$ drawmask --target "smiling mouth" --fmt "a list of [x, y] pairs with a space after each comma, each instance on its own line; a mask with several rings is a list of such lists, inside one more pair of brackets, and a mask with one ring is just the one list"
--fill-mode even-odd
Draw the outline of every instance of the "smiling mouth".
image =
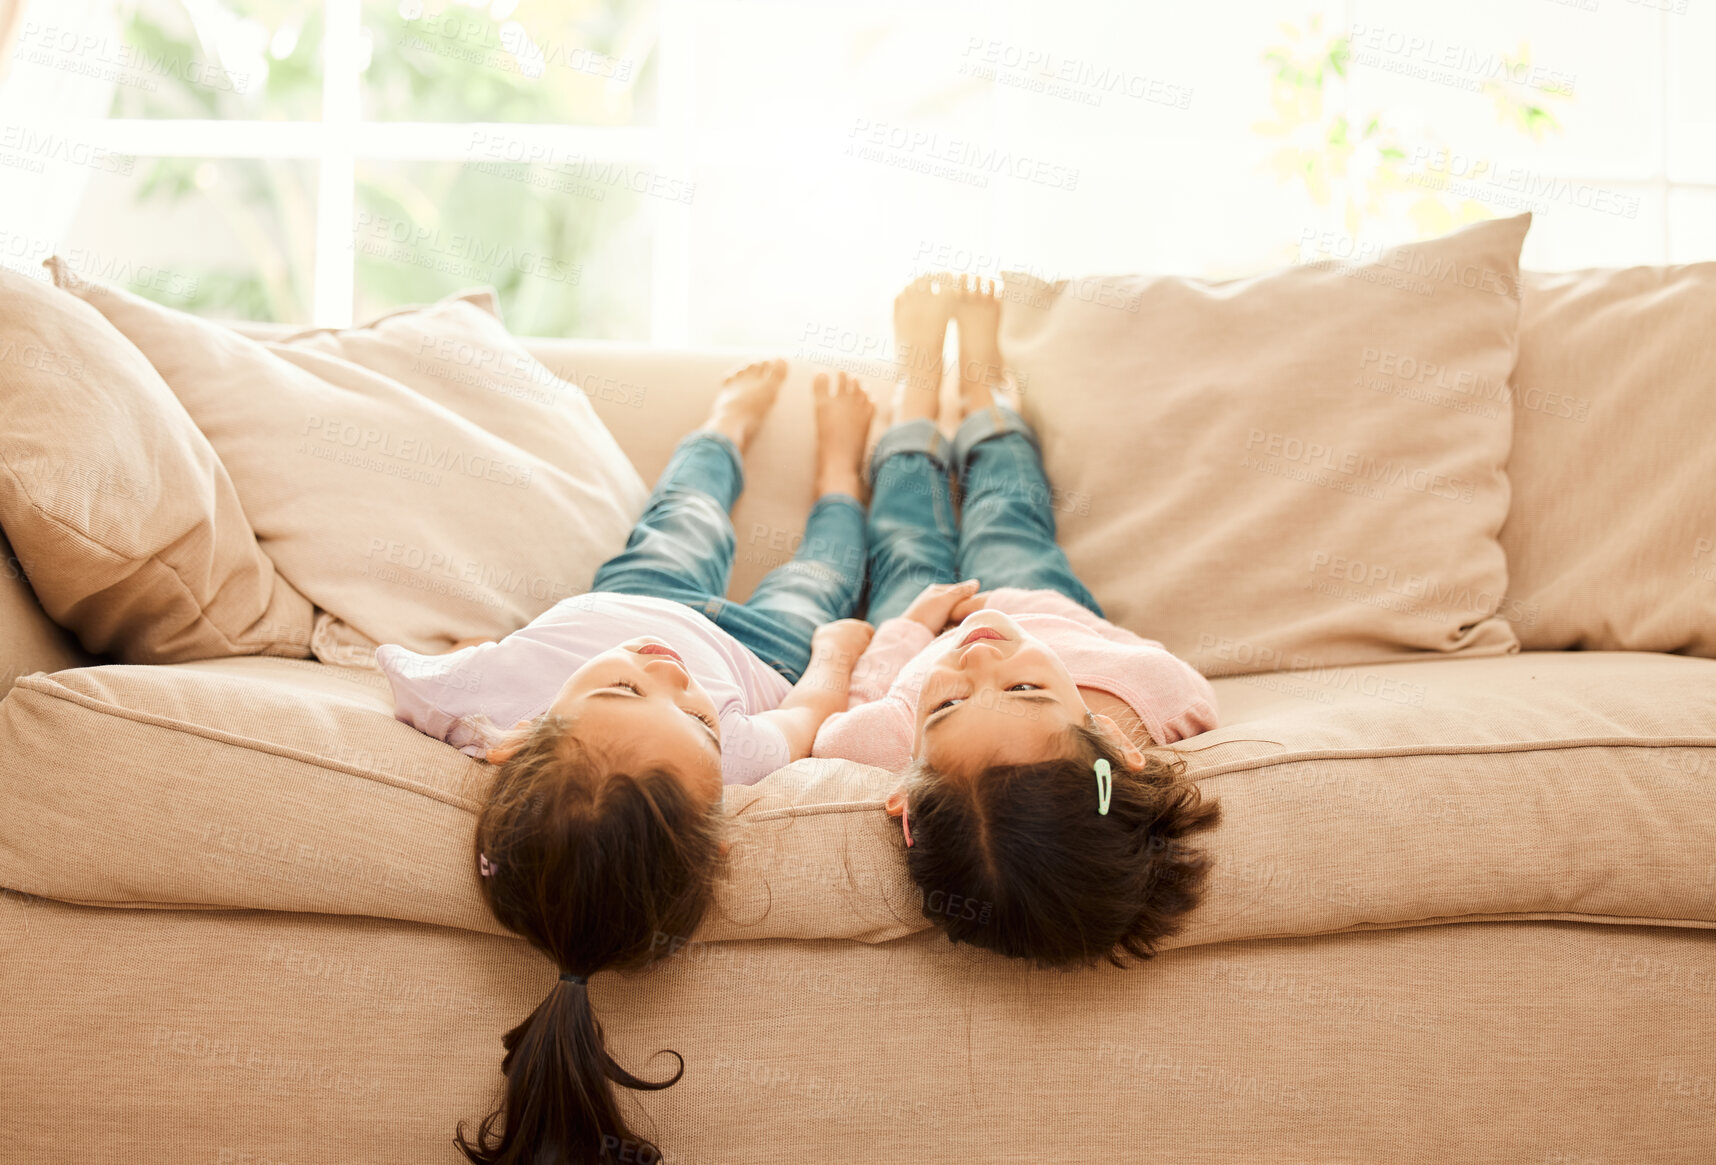
[[677, 652], [662, 644], [650, 643], [637, 649], [637, 654], [663, 655], [671, 659], [679, 665], [682, 669], [686, 667], [683, 659]]
[[960, 648], [982, 640], [1000, 640], [1004, 641], [1006, 637], [989, 627], [976, 627], [959, 643]]

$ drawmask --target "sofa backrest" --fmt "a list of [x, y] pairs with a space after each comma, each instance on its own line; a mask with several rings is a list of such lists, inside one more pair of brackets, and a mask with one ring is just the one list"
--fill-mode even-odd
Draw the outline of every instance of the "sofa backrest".
[[[1509, 466], [1515, 502], [1500, 537], [1508, 556], [1512, 589], [1503, 606], [1527, 649], [1677, 650], [1716, 656], [1716, 461], [1706, 448], [1716, 417], [1708, 370], [1716, 352], [1716, 263], [1524, 276], [1519, 362], [1508, 395], [1517, 421]], [[552, 371], [580, 387], [646, 481], [654, 481], [679, 437], [702, 420], [725, 372], [760, 353], [737, 350], [666, 351], [636, 344], [539, 337], [526, 345]], [[738, 543], [730, 594], [743, 599], [767, 570], [791, 557], [812, 499], [809, 430], [811, 365], [795, 362], [779, 403], [747, 461], [747, 488], [733, 516]], [[19, 675], [99, 662], [45, 616], [9, 546], [0, 565], [0, 696]], [[240, 324], [237, 330], [264, 339], [293, 330], [275, 325]]]
[[1716, 261], [1682, 265], [1524, 275], [1518, 358], [1509, 386], [1515, 423], [1507, 470], [1513, 489], [1508, 518], [1497, 535], [1508, 560], [1509, 590], [1505, 609], [1525, 650], [1630, 650], [1716, 655]]

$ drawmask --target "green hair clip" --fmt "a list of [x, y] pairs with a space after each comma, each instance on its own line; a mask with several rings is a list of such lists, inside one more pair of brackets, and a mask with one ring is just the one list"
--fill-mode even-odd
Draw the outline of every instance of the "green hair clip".
[[1094, 764], [1097, 783], [1098, 801], [1098, 815], [1108, 815], [1113, 788], [1111, 765], [1107, 759], [1097, 759]]

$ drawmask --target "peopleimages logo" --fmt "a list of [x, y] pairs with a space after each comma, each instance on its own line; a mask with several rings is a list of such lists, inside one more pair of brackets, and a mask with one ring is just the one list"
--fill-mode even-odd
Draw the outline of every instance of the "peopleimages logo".
[[855, 122], [845, 149], [846, 156], [882, 163], [986, 188], [990, 176], [1002, 176], [1068, 192], [1076, 190], [1080, 171], [1002, 148], [987, 146], [967, 138], [953, 137], [911, 127], [859, 118]]
[[44, 172], [48, 163], [63, 163], [124, 176], [132, 174], [136, 158], [117, 154], [95, 145], [59, 134], [23, 125], [8, 124], [0, 127], [0, 164], [38, 173]]
[[[1301, 252], [1310, 251], [1327, 256], [1331, 262], [1379, 269], [1400, 274], [1417, 283], [1407, 289], [1430, 295], [1437, 283], [1488, 292], [1516, 299], [1520, 297], [1520, 280], [1516, 272], [1497, 271], [1479, 264], [1458, 262], [1449, 257], [1426, 253], [1420, 244], [1395, 245], [1357, 239], [1333, 231], [1303, 228], [1299, 240]], [[1307, 262], [1301, 257], [1305, 266], [1316, 267], [1319, 262]]]
[[[1249, 430], [1246, 446], [1248, 458], [1255, 453], [1279, 461], [1295, 463], [1338, 474], [1369, 486], [1378, 484], [1468, 503], [1475, 497], [1475, 483], [1469, 479], [1445, 474], [1428, 468], [1408, 466], [1391, 458], [1384, 459], [1356, 450], [1348, 450], [1292, 435], [1253, 428]], [[1367, 496], [1376, 497], [1371, 491]]]
[[1353, 62], [1427, 80], [1480, 91], [1486, 83], [1506, 83], [1554, 94], [1573, 95], [1576, 75], [1513, 59], [1500, 53], [1475, 49], [1463, 44], [1395, 29], [1354, 23], [1349, 30], [1348, 41]]
[[1527, 166], [1425, 145], [1415, 146], [1405, 161], [1413, 174], [1407, 181], [1481, 201], [1494, 202], [1519, 210], [1547, 213], [1547, 202], [1562, 202], [1572, 207], [1636, 220], [1642, 198], [1574, 179], [1543, 173]]
[[413, 435], [402, 435], [338, 418], [311, 415], [306, 418], [302, 435], [310, 440], [323, 442], [330, 446], [342, 446], [355, 452], [421, 465], [428, 469], [492, 481], [504, 485], [529, 488], [533, 467], [470, 454]]

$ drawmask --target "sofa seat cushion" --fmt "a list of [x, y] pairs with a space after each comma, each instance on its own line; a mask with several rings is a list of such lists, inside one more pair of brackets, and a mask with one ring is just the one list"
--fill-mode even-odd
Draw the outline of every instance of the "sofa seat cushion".
[[[1183, 743], [1195, 778], [1227, 811], [1207, 842], [1217, 861], [1209, 898], [1169, 946], [1475, 919], [1564, 919], [1716, 927], [1716, 661], [1646, 653], [1532, 653], [1222, 678], [1215, 682], [1228, 724]], [[237, 658], [161, 666], [101, 666], [23, 677], [0, 706], [0, 886], [63, 900], [117, 906], [240, 907], [375, 916], [498, 932], [480, 899], [473, 850], [474, 815], [491, 769], [393, 719], [384, 679], [374, 671], [271, 658]], [[893, 774], [841, 761], [803, 761], [728, 795], [735, 833], [729, 876], [699, 938], [843, 938], [885, 942], [928, 925], [900, 862], [898, 826], [878, 810]]]

